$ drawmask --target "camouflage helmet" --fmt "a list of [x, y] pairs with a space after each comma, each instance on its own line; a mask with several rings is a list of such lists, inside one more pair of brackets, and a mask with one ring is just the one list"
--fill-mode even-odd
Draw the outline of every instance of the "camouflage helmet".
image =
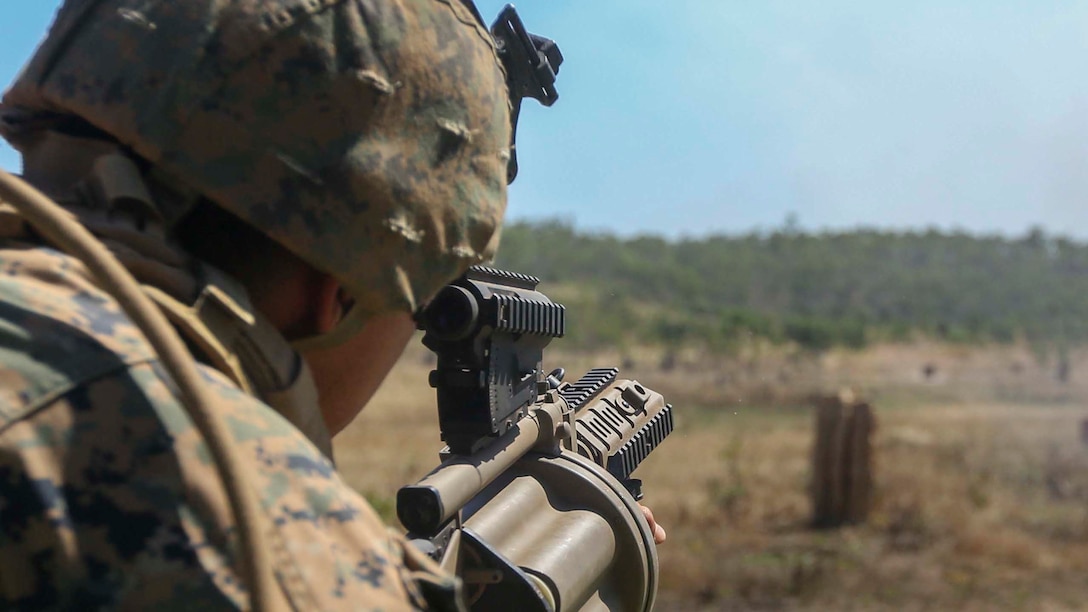
[[356, 301], [355, 327], [374, 313], [414, 310], [464, 269], [493, 256], [505, 203], [510, 124], [505, 78], [490, 35], [460, 0], [68, 0], [61, 9], [49, 35], [4, 98], [5, 106], [77, 116], [120, 141], [168, 176], [225, 208], [314, 266], [338, 279]]

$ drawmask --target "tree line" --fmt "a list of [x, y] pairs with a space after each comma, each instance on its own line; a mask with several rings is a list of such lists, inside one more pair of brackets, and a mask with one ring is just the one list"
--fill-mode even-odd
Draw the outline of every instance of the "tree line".
[[804, 233], [788, 226], [775, 231], [674, 240], [650, 236], [622, 238], [604, 233], [580, 232], [564, 221], [513, 223], [506, 227], [496, 265], [542, 278], [542, 291], [568, 306], [568, 343], [579, 347], [607, 343], [649, 342], [670, 345], [697, 343], [726, 352], [751, 341], [792, 343], [815, 352], [837, 346], [858, 347], [877, 341], [904, 341], [923, 336], [964, 343], [1013, 342], [1019, 339], [1060, 350], [1088, 341], [1088, 244], [1034, 230], [1020, 237], [982, 236], [936, 230], [895, 232], [866, 229], [836, 232]]

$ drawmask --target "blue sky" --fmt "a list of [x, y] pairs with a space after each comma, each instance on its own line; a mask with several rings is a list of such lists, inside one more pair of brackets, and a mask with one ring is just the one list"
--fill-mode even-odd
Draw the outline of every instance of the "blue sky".
[[[836, 0], [689, 0], [680, 4], [646, 0], [523, 0], [518, 7], [531, 31], [555, 37], [567, 58], [559, 79], [560, 101], [551, 110], [527, 105], [519, 132], [520, 177], [511, 190], [510, 218], [563, 217], [582, 229], [687, 236], [774, 228], [793, 212], [805, 229], [857, 227], [914, 228], [931, 227], [1016, 235], [1037, 224], [1051, 231], [1088, 239], [1088, 74], [1088, 2], [1052, 0], [917, 0], [909, 4]], [[43, 33], [58, 2], [12, 2], [0, 27], [0, 82], [9, 82]], [[0, 168], [17, 169], [17, 157], [7, 148], [0, 149]], [[504, 3], [487, 0], [478, 3], [486, 18], [496, 15]]]

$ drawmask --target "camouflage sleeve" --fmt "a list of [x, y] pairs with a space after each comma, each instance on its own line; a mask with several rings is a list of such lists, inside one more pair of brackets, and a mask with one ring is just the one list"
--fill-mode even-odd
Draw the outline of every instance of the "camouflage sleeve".
[[[236, 539], [225, 494], [205, 444], [172, 393], [168, 381], [155, 361], [125, 365], [60, 394], [34, 411], [0, 428], [0, 607], [7, 609], [81, 608], [244, 608], [245, 591], [233, 570]], [[402, 610], [424, 607], [404, 565], [398, 537], [389, 534], [367, 502], [345, 485], [328, 461], [298, 431], [267, 407], [233, 387], [215, 371], [204, 370], [209, 386], [216, 390], [242, 456], [252, 465], [252, 482], [274, 526], [269, 536], [276, 558], [276, 572], [296, 609]], [[10, 387], [0, 370], [0, 383]]]

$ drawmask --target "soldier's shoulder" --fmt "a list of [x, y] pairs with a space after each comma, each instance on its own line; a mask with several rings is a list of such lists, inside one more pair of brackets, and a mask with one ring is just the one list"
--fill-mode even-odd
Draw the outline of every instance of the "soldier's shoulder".
[[[64, 557], [56, 543], [71, 538], [77, 559], [66, 560], [98, 586], [101, 605], [158, 605], [182, 594], [195, 600], [244, 608], [245, 598], [232, 555], [235, 530], [225, 491], [205, 440], [177, 398], [177, 390], [146, 342], [115, 301], [94, 287], [79, 262], [54, 251], [0, 249], [0, 448], [0, 510], [4, 499], [20, 499], [19, 512], [5, 508], [5, 535], [12, 545], [0, 551], [0, 567], [14, 567], [35, 556]], [[200, 372], [230, 430], [241, 460], [250, 466], [247, 485], [255, 489], [273, 527], [268, 533], [279, 556], [275, 564], [295, 603], [302, 609], [410, 609], [418, 596], [404, 565], [398, 538], [391, 536], [367, 502], [344, 482], [328, 458], [286, 420], [213, 369], [201, 366]], [[51, 593], [58, 583], [50, 568], [24, 565], [26, 578], [19, 593], [0, 593], [0, 602]], [[123, 577], [128, 586], [109, 582]]]
[[114, 300], [94, 285], [81, 262], [47, 247], [9, 247], [0, 249], [0, 428], [86, 382], [155, 357], [148, 343]]
[[[403, 540], [391, 533], [368, 502], [345, 482], [329, 458], [320, 452], [302, 433], [270, 408], [236, 388], [220, 373], [205, 369], [205, 373], [223, 407], [240, 458], [253, 468], [248, 476], [273, 527], [267, 534], [278, 558], [276, 563], [293, 602], [301, 609], [328, 609], [409, 610], [426, 606], [404, 561]], [[199, 483], [205, 499], [221, 499], [220, 485], [206, 486], [219, 480], [213, 466], [206, 459], [205, 442], [187, 420], [170, 412], [178, 408], [166, 400], [155, 403], [175, 442], [179, 460], [188, 482]], [[208, 530], [208, 525], [229, 525], [225, 504], [215, 513], [192, 515], [196, 521], [187, 525], [197, 540], [218, 532], [221, 527]], [[204, 567], [224, 567], [228, 560], [221, 547], [204, 547], [197, 551]], [[229, 575], [219, 574], [215, 577], [221, 589], [228, 593], [238, 582]], [[147, 393], [153, 397], [161, 394], [154, 381]]]

